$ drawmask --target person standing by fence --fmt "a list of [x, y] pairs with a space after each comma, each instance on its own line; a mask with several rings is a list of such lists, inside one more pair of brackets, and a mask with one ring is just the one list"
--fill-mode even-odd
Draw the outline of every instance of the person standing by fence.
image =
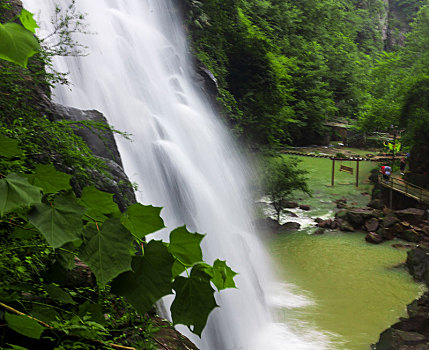
[[406, 161], [405, 157], [402, 157], [400, 161], [400, 171], [401, 175], [404, 175], [406, 165]]

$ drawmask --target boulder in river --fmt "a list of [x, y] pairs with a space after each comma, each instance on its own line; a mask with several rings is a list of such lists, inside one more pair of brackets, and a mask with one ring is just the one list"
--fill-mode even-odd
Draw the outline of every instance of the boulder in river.
[[282, 204], [282, 207], [287, 208], [296, 208], [298, 207], [298, 203], [293, 201], [284, 200], [281, 204]]
[[392, 215], [386, 215], [382, 220], [382, 227], [385, 228], [386, 228], [390, 227], [399, 222], [399, 220], [396, 216]]
[[365, 222], [371, 218], [380, 216], [380, 213], [376, 210], [372, 209], [360, 208], [352, 208], [354, 209], [349, 209], [347, 212], [347, 221], [348, 221], [356, 228], [361, 228]]
[[399, 210], [395, 211], [396, 216], [401, 220], [406, 221], [412, 224], [418, 224], [422, 222], [426, 219], [426, 211], [422, 209], [412, 208], [406, 208], [408, 209]]
[[355, 231], [354, 227], [349, 222], [345, 220], [343, 220], [340, 225], [341, 232], [342, 231], [346, 231], [351, 232]]
[[365, 239], [367, 242], [375, 244], [378, 244], [383, 242], [383, 237], [379, 234], [375, 232], [370, 232], [366, 235]]
[[429, 281], [429, 248], [423, 246], [419, 246], [414, 249], [408, 252], [407, 253], [407, 257], [406, 264], [410, 274], [418, 281], [425, 281], [428, 285]]
[[382, 236], [384, 239], [389, 240], [393, 239], [395, 237], [399, 236], [399, 234], [403, 231], [403, 227], [398, 222], [393, 225], [394, 226], [384, 227], [380, 229], [379, 232]]
[[379, 226], [379, 220], [376, 218], [374, 217], [369, 219], [365, 222], [364, 226], [366, 230], [366, 231], [371, 232], [376, 232]]
[[382, 210], [385, 206], [382, 200], [380, 199], [373, 199], [366, 205], [371, 208], [376, 209]]
[[305, 211], [307, 211], [311, 210], [311, 207], [308, 205], [301, 204], [300, 206], [299, 204], [299, 208]]
[[326, 219], [328, 220], [323, 220], [318, 223], [317, 226], [321, 228], [331, 228], [332, 222], [332, 220], [330, 219]]
[[313, 234], [320, 235], [325, 233], [325, 228], [322, 228], [320, 227], [316, 229]]
[[414, 242], [416, 243], [421, 241], [422, 237], [422, 235], [418, 232], [412, 228], [410, 226], [410, 228], [403, 230], [400, 232], [399, 232], [397, 236], [402, 239], [409, 242]]
[[300, 229], [301, 225], [299, 223], [295, 222], [286, 222], [286, 223], [280, 226], [281, 230], [291, 231], [295, 231]]

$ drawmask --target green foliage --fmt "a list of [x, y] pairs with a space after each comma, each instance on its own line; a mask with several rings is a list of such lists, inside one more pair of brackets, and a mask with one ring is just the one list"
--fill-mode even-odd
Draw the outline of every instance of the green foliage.
[[306, 177], [307, 171], [299, 168], [299, 160], [296, 158], [287, 159], [283, 157], [279, 158], [275, 158], [269, 159], [263, 169], [264, 189], [264, 193], [267, 195], [277, 214], [277, 221], [280, 222], [280, 215], [284, 207], [284, 203], [294, 191], [299, 190], [310, 195], [310, 191], [307, 184], [307, 179]]
[[4, 24], [0, 24], [0, 58], [17, 64], [27, 68], [28, 59], [39, 51], [40, 49], [39, 43], [32, 33], [23, 27], [15, 23], [8, 23]]
[[0, 179], [0, 217], [14, 210], [31, 206], [36, 203], [40, 203], [42, 197], [40, 188], [29, 184], [27, 179], [11, 172], [7, 177]]
[[194, 49], [197, 56], [216, 76], [220, 88], [218, 98], [234, 130], [245, 141], [250, 144], [275, 146], [290, 143], [298, 145], [319, 142], [324, 132], [324, 122], [334, 117], [357, 118], [362, 107], [368, 98], [367, 85], [371, 83], [368, 77], [373, 57], [380, 52], [383, 46], [379, 24], [385, 10], [383, 0], [371, 0], [366, 2], [325, 0], [321, 1], [307, 0], [298, 2], [271, 0], [264, 1], [244, 0], [212, 0], [197, 2], [189, 0], [189, 16]]
[[174, 230], [170, 233], [170, 237], [169, 252], [174, 256], [177, 261], [185, 267], [191, 267], [196, 263], [202, 261], [202, 252], [200, 247], [200, 243], [205, 236], [197, 233], [190, 233], [184, 226]]
[[89, 266], [96, 277], [99, 284], [103, 286], [121, 273], [125, 271], [131, 270], [131, 258], [129, 251], [132, 244], [132, 237], [129, 231], [120, 223], [120, 219], [116, 218], [111, 218], [104, 222], [100, 230], [98, 225], [92, 226], [87, 226], [84, 232], [85, 239], [82, 245], [79, 256]]
[[33, 185], [41, 188], [45, 194], [58, 192], [62, 190], [70, 190], [71, 188], [70, 181], [72, 176], [56, 170], [52, 164], [36, 164], [34, 176], [30, 177], [30, 181]]
[[81, 196], [78, 200], [78, 203], [88, 209], [85, 214], [89, 219], [102, 222], [106, 220], [108, 215], [119, 214], [119, 210], [116, 203], [113, 200], [113, 194], [107, 193], [99, 190], [94, 187], [96, 186], [88, 186], [83, 189]]
[[162, 208], [150, 206], [145, 206], [139, 203], [137, 203], [128, 207], [126, 211], [122, 216], [122, 223], [133, 235], [137, 239], [141, 239], [148, 234], [155, 232], [165, 227], [162, 218], [160, 217], [160, 213]]
[[[40, 249], [45, 249], [47, 256], [56, 257], [53, 267], [72, 269], [74, 256], [88, 265], [94, 275], [100, 289], [107, 288], [112, 284], [112, 292], [125, 298], [142, 314], [148, 312], [159, 299], [175, 290], [180, 303], [196, 298], [192, 308], [183, 309], [174, 304], [173, 317], [176, 323], [184, 322], [200, 336], [214, 303], [212, 283], [220, 290], [235, 287], [233, 279], [236, 274], [223, 261], [217, 260], [213, 266], [204, 263], [200, 244], [204, 236], [197, 233], [191, 233], [184, 226], [173, 230], [170, 235], [170, 243], [152, 240], [144, 246], [143, 256], [134, 255], [133, 243], [137, 236], [139, 240], [145, 235], [164, 227], [159, 208], [137, 204], [130, 207], [122, 215], [110, 196], [92, 186], [84, 189], [78, 200], [70, 189], [70, 176], [57, 171], [52, 165], [37, 165], [33, 174], [23, 176], [12, 173], [0, 180], [4, 190], [0, 192], [0, 200], [4, 217], [2, 235], [22, 236], [26, 239], [34, 239], [40, 242], [40, 237], [44, 237], [48, 246], [40, 243]], [[75, 312], [60, 315], [51, 310], [35, 309], [33, 313], [47, 320], [55, 329], [63, 334], [101, 340], [108, 334], [100, 317], [102, 313], [98, 305], [91, 303], [78, 303], [76, 296], [55, 283], [32, 286], [32, 293], [42, 293], [62, 307], [75, 308]], [[10, 147], [5, 154], [15, 154], [19, 147], [5, 139]], [[191, 274], [189, 278], [178, 276], [185, 269]], [[15, 268], [22, 273], [28, 273], [25, 267]], [[37, 187], [28, 183], [28, 179], [42, 187]], [[24, 329], [27, 336], [32, 337], [32, 333]], [[18, 293], [14, 298], [24, 300]], [[135, 232], [133, 236], [126, 226]], [[39, 282], [44, 280], [39, 273]], [[12, 329], [16, 330], [8, 320]]]
[[8, 327], [21, 334], [25, 336], [30, 338], [39, 339], [41, 335], [44, 330], [44, 327], [38, 324], [38, 322], [32, 319], [25, 315], [16, 315], [6, 313], [5, 318]]
[[153, 240], [146, 245], [145, 249], [144, 256], [134, 256], [132, 264], [133, 272], [127, 272], [118, 277], [114, 282], [112, 287], [112, 291], [117, 294], [125, 297], [137, 310], [143, 314], [149, 310], [155, 302], [165, 295], [171, 294], [172, 288], [172, 270], [174, 259], [162, 242]]
[[35, 29], [38, 28], [39, 28], [36, 22], [33, 17], [33, 14], [28, 11], [29, 10], [23, 9], [22, 8], [21, 14], [20, 12], [19, 18], [24, 28], [33, 33], [35, 33]]
[[210, 284], [210, 276], [204, 273], [194, 273], [194, 270], [188, 278], [179, 276], [175, 280], [173, 287], [176, 293], [176, 296], [171, 306], [171, 311], [174, 324], [186, 324], [192, 332], [200, 336], [205, 325], [209, 314], [217, 305], [213, 296], [214, 291]]
[[11, 158], [22, 154], [22, 150], [18, 147], [19, 142], [4, 135], [0, 135], [0, 156], [8, 158]]
[[69, 194], [62, 194], [55, 197], [54, 201], [53, 201], [48, 204], [43, 203], [34, 205], [33, 209], [28, 213], [29, 222], [37, 228], [53, 248], [58, 248], [69, 242], [71, 242], [79, 239], [79, 234], [82, 229], [82, 216], [85, 211], [84, 207], [78, 205], [73, 195]]

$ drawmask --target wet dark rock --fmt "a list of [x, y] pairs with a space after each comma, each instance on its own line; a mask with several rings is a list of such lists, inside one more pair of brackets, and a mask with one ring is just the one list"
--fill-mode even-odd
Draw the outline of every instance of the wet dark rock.
[[397, 236], [402, 239], [409, 242], [413, 242], [417, 243], [418, 242], [422, 239], [422, 235], [418, 233], [418, 232], [411, 228], [399, 232]]
[[328, 220], [323, 220], [318, 223], [317, 226], [321, 228], [331, 228], [332, 222], [332, 220], [330, 219], [326, 219]]
[[339, 229], [340, 225], [340, 223], [338, 221], [334, 220], [333, 220], [331, 224], [331, 227], [330, 228], [334, 230], [337, 229]]
[[[108, 130], [102, 130], [88, 127], [83, 124], [78, 125], [80, 126], [74, 128], [74, 132], [83, 139], [94, 154], [100, 157], [112, 160], [122, 167], [122, 162], [112, 132]], [[103, 114], [95, 110], [81, 110], [76, 108], [68, 107], [58, 104], [53, 104], [54, 120], [65, 120], [78, 122], [81, 121], [86, 121], [100, 123], [108, 127], [109, 124]]]
[[416, 280], [421, 281], [425, 281], [427, 285], [429, 281], [429, 249], [425, 247], [419, 246], [414, 249], [408, 252], [407, 251], [407, 256], [406, 265], [410, 273]]
[[342, 220], [346, 219], [347, 215], [347, 211], [346, 209], [342, 209], [340, 210], [335, 214], [335, 218], [338, 219], [342, 219]]
[[115, 202], [117, 203], [121, 211], [123, 211], [130, 205], [136, 203], [136, 199], [135, 197], [134, 190], [129, 180], [122, 167], [115, 162], [109, 159], [104, 159], [105, 163], [107, 166], [108, 176], [104, 174], [97, 171], [93, 171], [93, 176], [96, 180], [96, 187], [101, 190], [106, 192], [113, 193]]
[[396, 216], [392, 215], [387, 215], [389, 216], [385, 216], [382, 220], [382, 222], [381, 224], [383, 228], [387, 228], [392, 226], [400, 221]]
[[366, 205], [371, 208], [376, 209], [382, 210], [385, 206], [382, 200], [380, 199], [373, 199]]
[[341, 222], [340, 226], [340, 230], [342, 231], [346, 231], [351, 232], [355, 231], [355, 228], [347, 221], [345, 220]]
[[282, 201], [282, 204], [281, 202], [283, 208], [297, 208], [299, 206], [297, 202], [285, 200], [286, 201]]
[[[379, 341], [376, 345], [376, 350], [394, 350], [417, 349], [413, 347], [411, 348], [405, 346], [411, 346], [416, 345], [420, 342], [425, 341], [425, 336], [419, 333], [415, 332], [408, 332], [392, 328], [389, 328], [380, 335]], [[424, 349], [423, 347], [419, 349]]]
[[281, 230], [291, 231], [295, 231], [300, 229], [301, 225], [299, 223], [295, 222], [286, 222], [285, 224], [281, 225]]
[[200, 61], [196, 60], [195, 64], [195, 68], [194, 72], [193, 77], [196, 82], [202, 90], [211, 101], [216, 101], [216, 96], [217, 98], [219, 92], [219, 88], [217, 80], [213, 73]]
[[380, 213], [377, 211], [373, 209], [359, 208], [355, 208], [353, 209], [349, 209], [347, 212], [347, 221], [348, 221], [356, 228], [361, 228], [366, 221], [374, 217], [379, 217]]
[[370, 232], [366, 235], [365, 240], [369, 243], [378, 244], [383, 242], [383, 237], [379, 234], [375, 232]]
[[408, 209], [399, 210], [395, 211], [395, 215], [401, 220], [406, 221], [412, 224], [418, 224], [423, 222], [426, 218], [426, 211], [422, 209], [412, 208], [406, 208]]
[[325, 229], [320, 227], [319, 228], [315, 230], [313, 234], [320, 235], [325, 233]]
[[371, 232], [376, 232], [379, 226], [379, 220], [376, 218], [371, 218], [365, 222], [364, 226], [366, 230], [366, 231]]
[[300, 207], [299, 208], [305, 211], [310, 211], [311, 209], [312, 208], [308, 205], [304, 205], [302, 204], [298, 206]]
[[390, 240], [398, 236], [403, 230], [402, 224], [401, 226], [399, 222], [398, 222], [391, 226], [380, 229], [378, 232], [382, 235], [384, 239], [389, 240]]

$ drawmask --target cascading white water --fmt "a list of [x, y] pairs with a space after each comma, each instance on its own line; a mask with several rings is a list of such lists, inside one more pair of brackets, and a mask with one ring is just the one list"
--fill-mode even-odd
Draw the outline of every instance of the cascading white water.
[[[194, 84], [192, 68], [187, 55], [188, 48], [181, 22], [170, 0], [77, 0], [76, 5], [80, 12], [87, 13], [86, 20], [93, 35], [77, 36], [78, 41], [87, 46], [89, 55], [85, 57], [57, 58], [54, 65], [57, 70], [70, 73], [71, 88], [59, 87], [55, 89], [55, 99], [60, 103], [82, 109], [96, 109], [102, 112], [114, 127], [132, 134], [133, 143], [118, 137], [117, 141], [126, 172], [139, 187], [138, 200], [143, 203], [164, 207], [162, 214], [168, 231], [185, 223], [190, 230], [208, 234], [203, 241], [204, 259], [211, 263], [217, 258], [224, 259], [239, 275], [236, 279], [238, 289], [224, 291], [217, 295], [217, 303], [221, 306], [212, 312], [201, 340], [192, 338], [200, 348], [214, 350], [231, 349], [325, 349], [324, 338], [317, 334], [312, 338], [296, 325], [293, 333], [287, 325], [278, 325], [273, 322], [267, 303], [267, 288], [273, 282], [266, 254], [251, 224], [247, 183], [247, 170], [225, 130], [214, 114], [207, 100]], [[53, 0], [24, 0], [25, 7], [38, 15], [41, 37], [50, 32], [50, 19], [56, 7]], [[297, 307], [308, 302], [290, 293], [282, 307]], [[66, 6], [70, 1], [60, 1], [61, 6]]]

